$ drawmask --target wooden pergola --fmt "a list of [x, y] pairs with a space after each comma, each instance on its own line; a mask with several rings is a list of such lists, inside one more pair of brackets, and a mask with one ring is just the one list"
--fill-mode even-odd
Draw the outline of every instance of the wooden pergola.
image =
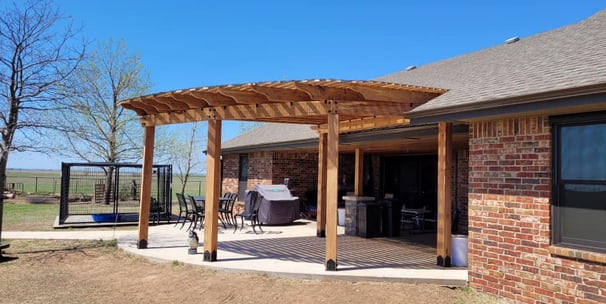
[[[145, 130], [140, 205], [138, 248], [147, 248], [149, 214], [155, 126], [200, 121], [208, 121], [206, 196], [204, 243], [204, 261], [216, 261], [218, 244], [218, 205], [220, 190], [221, 129], [223, 120], [295, 123], [316, 125], [319, 136], [318, 204], [317, 235], [326, 238], [325, 270], [337, 270], [337, 225], [339, 132], [361, 130], [409, 124], [404, 113], [446, 92], [447, 90], [392, 83], [368, 81], [311, 80], [307, 81], [291, 81], [269, 82], [204, 87], [153, 94], [122, 101], [120, 105], [137, 113]], [[446, 266], [450, 265], [450, 204], [451, 178], [450, 173], [452, 128], [450, 123], [440, 123], [438, 153], [439, 182], [438, 197], [438, 264]], [[361, 195], [363, 151], [356, 149], [356, 194]]]

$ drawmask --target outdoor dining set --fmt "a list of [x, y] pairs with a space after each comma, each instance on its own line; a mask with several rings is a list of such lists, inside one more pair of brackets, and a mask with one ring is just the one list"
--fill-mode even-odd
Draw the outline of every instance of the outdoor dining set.
[[[261, 198], [256, 191], [248, 191], [246, 202], [250, 207], [237, 214], [234, 209], [238, 198], [238, 194], [233, 192], [227, 192], [219, 199], [218, 218], [225, 230], [228, 225], [234, 227], [234, 233], [238, 230], [238, 226], [243, 229], [245, 220], [249, 220], [255, 235], [257, 226], [262, 233], [262, 229], [258, 220], [258, 212]], [[197, 228], [201, 230], [204, 226], [205, 216], [205, 197], [188, 195], [177, 193], [177, 198], [179, 205], [179, 211], [175, 226], [181, 223], [181, 229], [189, 222], [188, 231]], [[241, 225], [238, 224], [238, 218], [241, 218]]]

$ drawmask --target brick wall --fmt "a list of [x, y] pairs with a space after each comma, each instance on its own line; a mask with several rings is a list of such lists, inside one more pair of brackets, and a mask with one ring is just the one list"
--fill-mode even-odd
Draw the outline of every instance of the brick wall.
[[453, 164], [455, 166], [456, 178], [453, 182], [457, 183], [452, 188], [455, 192], [453, 193], [454, 197], [453, 203], [456, 203], [456, 218], [457, 224], [453, 233], [460, 234], [468, 234], [468, 191], [469, 169], [469, 154], [468, 149], [460, 149], [455, 152]]
[[229, 192], [238, 192], [239, 165], [239, 156], [240, 155], [236, 154], [223, 155], [222, 187], [222, 193]]
[[263, 185], [267, 185], [272, 184], [272, 172], [273, 168], [272, 164], [273, 160], [273, 152], [256, 152], [248, 154], [248, 165], [249, 165], [247, 189], [251, 189], [258, 184]]
[[282, 184], [285, 178], [289, 178], [289, 186], [293, 195], [303, 198], [306, 198], [306, 191], [317, 191], [318, 161], [318, 153], [288, 152], [275, 152], [273, 156], [273, 167], [272, 184]]
[[[570, 250], [559, 251], [550, 246], [551, 133], [547, 117], [537, 116], [470, 123], [469, 172], [469, 249], [468, 264], [470, 287], [511, 299], [518, 303], [606, 303], [606, 264], [562, 256]], [[575, 250], [580, 258], [582, 252]]]

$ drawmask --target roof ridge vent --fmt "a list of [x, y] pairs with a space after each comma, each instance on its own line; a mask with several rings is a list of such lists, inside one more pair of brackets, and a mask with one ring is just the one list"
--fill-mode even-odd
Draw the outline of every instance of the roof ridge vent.
[[505, 41], [506, 44], [511, 44], [516, 42], [520, 40], [520, 38], [516, 36], [514, 37], [512, 37], [506, 40]]
[[405, 67], [407, 68], [404, 70], [409, 71], [416, 69], [417, 67], [414, 65], [412, 65], [407, 67]]

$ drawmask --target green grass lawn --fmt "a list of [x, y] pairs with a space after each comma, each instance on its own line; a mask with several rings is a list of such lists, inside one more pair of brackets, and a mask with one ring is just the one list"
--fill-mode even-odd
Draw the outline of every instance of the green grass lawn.
[[59, 204], [34, 204], [19, 202], [12, 202], [9, 200], [5, 200], [3, 216], [3, 231], [44, 231], [53, 230], [53, 224], [55, 219], [59, 213]]

